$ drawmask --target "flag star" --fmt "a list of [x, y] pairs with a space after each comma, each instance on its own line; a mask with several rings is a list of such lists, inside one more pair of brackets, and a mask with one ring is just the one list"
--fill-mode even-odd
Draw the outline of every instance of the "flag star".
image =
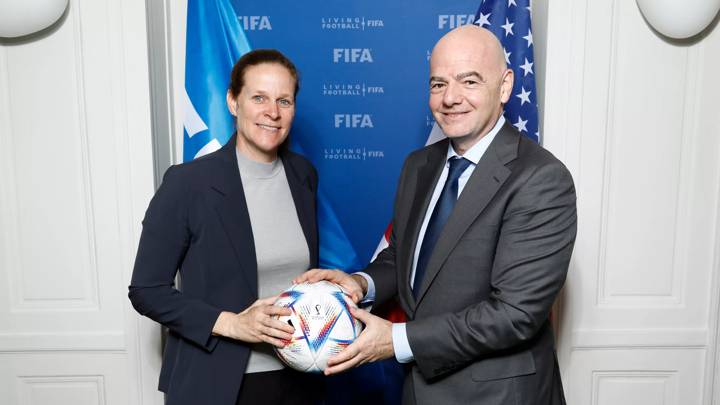
[[526, 102], [530, 103], [530, 101], [529, 97], [532, 92], [533, 91], [526, 91], [524, 88], [524, 86], [521, 86], [521, 92], [520, 94], [516, 94], [516, 97], [520, 98], [521, 102], [521, 106]]
[[505, 56], [505, 60], [507, 65], [510, 65], [510, 56], [512, 52], [508, 52], [504, 47], [503, 50]]
[[508, 0], [508, 8], [513, 5], [515, 5], [517, 8], [517, 5], [515, 1], [516, 0]]
[[532, 44], [533, 46], [533, 38], [531, 30], [528, 30], [528, 34], [525, 36], [523, 36], [523, 40], [524, 38], [527, 42], [528, 49]]
[[[527, 7], [525, 8], [530, 12], [531, 12], [532, 6], [532, 0], [529, 0], [529, 3]], [[484, 0], [483, 1], [484, 3]]]
[[507, 17], [506, 19], [506, 23], [503, 25], [500, 26], [505, 30], [505, 36], [512, 35], [514, 35], [512, 28], [514, 25], [514, 23], [510, 23]]
[[489, 20], [489, 18], [491, 15], [491, 13], [485, 14], [484, 15], [481, 11], [479, 18], [474, 23], [480, 27], [484, 27], [482, 26], [486, 25], [490, 26], [491, 24]]
[[528, 61], [526, 57], [525, 59], [525, 63], [522, 65], [520, 65], [520, 67], [524, 72], [524, 73], [523, 77], [527, 76], [528, 73], [533, 74], [534, 74], [533, 70], [532, 69], [533, 63]]
[[522, 131], [527, 132], [526, 123], [527, 125], [528, 120], [522, 120], [522, 116], [518, 116], [518, 122], [513, 124], [518, 130], [522, 132]]

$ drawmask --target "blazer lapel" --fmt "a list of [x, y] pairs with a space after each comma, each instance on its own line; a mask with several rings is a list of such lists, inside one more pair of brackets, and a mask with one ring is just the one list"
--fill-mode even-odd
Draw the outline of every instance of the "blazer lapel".
[[287, 179], [297, 213], [300, 224], [307, 242], [310, 254], [310, 265], [312, 269], [318, 266], [318, 245], [316, 221], [316, 213], [315, 196], [309, 175], [309, 173], [301, 173], [295, 165], [291, 155], [288, 155], [283, 161]]
[[412, 198], [406, 226], [406, 234], [411, 236], [401, 247], [397, 258], [405, 261], [400, 263], [401, 279], [405, 281], [399, 288], [400, 293], [404, 295], [406, 302], [415, 304], [415, 299], [412, 293], [410, 279], [415, 251], [421, 227], [433, 193], [434, 188], [442, 172], [447, 153], [448, 141], [440, 141], [431, 147], [426, 156], [426, 160], [419, 165], [414, 174], [414, 184], [408, 193]]
[[253, 234], [236, 156], [235, 151], [236, 139], [234, 135], [229, 142], [220, 150], [219, 158], [223, 167], [210, 188], [218, 195], [215, 206], [215, 210], [219, 220], [232, 246], [237, 259], [240, 265], [240, 270], [255, 301], [258, 297], [257, 262]]
[[506, 164], [517, 157], [518, 139], [506, 124], [497, 135], [478, 163], [463, 190], [437, 242], [432, 255], [429, 260], [418, 297], [418, 303], [420, 302], [451, 252], [467, 229], [481, 213], [492, 199], [511, 173]]

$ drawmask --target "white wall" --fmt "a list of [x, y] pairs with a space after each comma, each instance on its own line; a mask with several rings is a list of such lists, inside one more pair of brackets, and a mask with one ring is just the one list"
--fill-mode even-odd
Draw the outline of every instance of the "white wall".
[[549, 5], [545, 122], [546, 146], [560, 156], [572, 170], [578, 190], [579, 230], [572, 266], [560, 311], [560, 356], [569, 404], [712, 404], [718, 316], [718, 194], [720, 182], [719, 145], [716, 95], [720, 89], [717, 73], [720, 66], [720, 33], [717, 28], [692, 41], [669, 41], [656, 35], [643, 19], [634, 1], [604, 0], [556, 0]]
[[146, 370], [157, 368], [157, 347], [144, 346], [141, 336], [158, 334], [144, 326], [128, 303], [127, 290], [143, 213], [153, 190], [152, 176], [145, 11], [144, 1], [72, 0], [64, 17], [53, 28], [20, 40], [0, 40], [0, 397], [3, 404], [158, 404], [162, 398], [155, 390], [157, 375]]

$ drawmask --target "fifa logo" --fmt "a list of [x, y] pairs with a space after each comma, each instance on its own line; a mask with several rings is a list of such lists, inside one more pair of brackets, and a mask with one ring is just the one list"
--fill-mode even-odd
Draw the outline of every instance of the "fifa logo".
[[336, 63], [344, 62], [345, 63], [373, 63], [373, 58], [369, 48], [333, 48], [333, 62]]
[[457, 15], [438, 15], [438, 29], [452, 29], [456, 28], [460, 26], [474, 23], [474, 14], [467, 15], [461, 14]]
[[339, 128], [343, 127], [348, 128], [374, 128], [370, 114], [334, 114], [334, 120], [335, 128]]
[[238, 16], [238, 20], [242, 24], [244, 31], [253, 30], [273, 30], [268, 16], [259, 16], [255, 15], [253, 16]]

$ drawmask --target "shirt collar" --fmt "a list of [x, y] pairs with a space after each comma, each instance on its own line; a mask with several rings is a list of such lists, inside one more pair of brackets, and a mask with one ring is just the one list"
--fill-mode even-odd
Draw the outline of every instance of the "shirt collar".
[[[471, 161], [476, 166], [491, 143], [506, 121], [502, 114], [490, 132], [483, 137], [465, 153], [462, 157]], [[459, 156], [455, 151], [452, 145], [450, 141], [446, 158], [446, 161], [455, 156]]]

